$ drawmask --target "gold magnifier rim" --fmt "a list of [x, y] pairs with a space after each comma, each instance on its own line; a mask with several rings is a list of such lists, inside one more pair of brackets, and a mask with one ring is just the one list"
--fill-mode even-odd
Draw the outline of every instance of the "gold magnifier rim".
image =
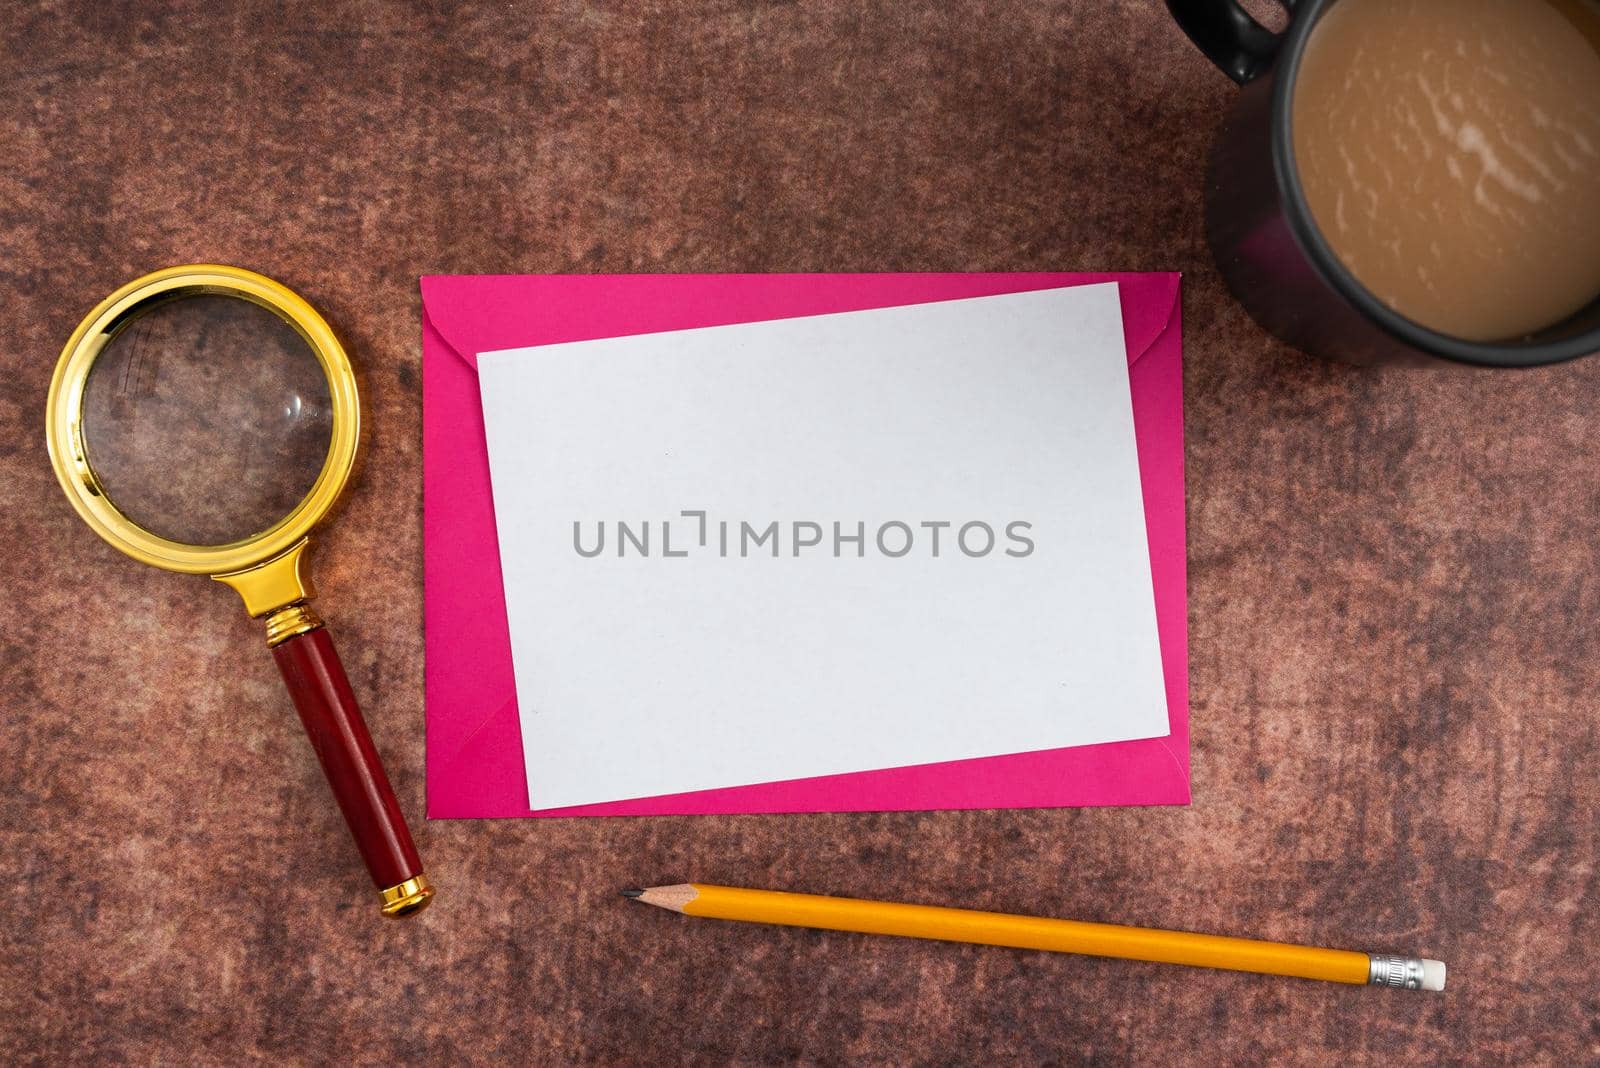
[[[195, 263], [158, 270], [126, 284], [101, 302], [79, 325], [66, 343], [54, 372], [47, 401], [47, 444], [57, 478], [77, 513], [105, 540], [134, 559], [171, 571], [215, 576], [249, 569], [286, 551], [301, 541], [339, 499], [354, 466], [360, 432], [360, 410], [356, 379], [347, 355], [325, 320], [308, 302], [279, 282], [240, 267]], [[206, 294], [245, 299], [268, 309], [293, 326], [314, 352], [328, 382], [332, 411], [332, 434], [328, 454], [312, 488], [293, 510], [268, 529], [235, 542], [211, 546], [196, 546], [163, 538], [148, 531], [119, 511], [97, 484], [84, 447], [82, 408], [86, 381], [95, 359], [121, 323], [140, 306], [180, 296]]]

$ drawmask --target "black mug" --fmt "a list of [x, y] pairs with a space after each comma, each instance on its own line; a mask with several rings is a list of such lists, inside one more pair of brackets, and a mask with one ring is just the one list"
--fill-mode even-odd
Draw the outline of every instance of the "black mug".
[[1493, 367], [1528, 367], [1600, 353], [1600, 295], [1577, 314], [1524, 338], [1490, 342], [1468, 341], [1437, 332], [1404, 317], [1373, 296], [1338, 260], [1312, 220], [1293, 160], [1292, 95], [1303, 52], [1319, 18], [1340, 0], [1278, 0], [1290, 14], [1289, 26], [1279, 34], [1264, 28], [1235, 0], [1168, 0], [1168, 7], [1182, 29], [1210, 60], [1242, 86], [1214, 144], [1206, 182], [1206, 238], [1231, 292], [1264, 328], [1303, 351], [1360, 364], [1464, 364]]

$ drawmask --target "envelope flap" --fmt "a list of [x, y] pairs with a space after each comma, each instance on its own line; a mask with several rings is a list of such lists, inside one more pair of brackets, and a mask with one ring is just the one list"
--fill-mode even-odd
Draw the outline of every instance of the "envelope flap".
[[1130, 367], [1136, 365], [1151, 349], [1173, 323], [1180, 299], [1181, 275], [1177, 273], [1116, 276], [1122, 296], [1125, 335]]
[[[762, 274], [711, 276], [691, 275], [423, 276], [420, 280], [424, 318], [459, 358], [475, 371], [478, 353], [502, 349], [794, 317], [1067, 286], [1114, 282], [1119, 283], [1130, 366], [1137, 362], [1168, 327], [1178, 300], [1181, 276], [1175, 273], [1090, 273], [1034, 272], [984, 275], [906, 273], [853, 275]], [[714, 286], [715, 302], [707, 301], [708, 282]]]
[[420, 277], [423, 318], [454, 353], [476, 372], [477, 353], [527, 343], [524, 317], [531, 309], [534, 295], [520, 276], [445, 276]]
[[475, 372], [480, 352], [852, 310], [884, 303], [847, 290], [842, 298], [825, 280], [862, 276], [749, 275], [596, 275], [426, 276], [420, 279], [424, 316], [444, 342]]

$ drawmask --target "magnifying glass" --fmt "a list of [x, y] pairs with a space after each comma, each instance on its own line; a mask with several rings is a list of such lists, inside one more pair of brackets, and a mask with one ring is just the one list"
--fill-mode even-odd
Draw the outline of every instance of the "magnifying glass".
[[210, 576], [239, 592], [250, 615], [265, 620], [266, 639], [381, 899], [383, 914], [399, 916], [422, 909], [434, 894], [327, 630], [309, 603], [316, 594], [304, 565], [310, 532], [339, 498], [356, 460], [360, 418], [357, 387], [349, 360], [325, 321], [311, 306], [283, 285], [248, 270], [196, 264], [161, 270], [127, 284], [98, 305], [71, 335], [54, 373], [47, 404], [47, 438], [55, 473], [77, 513], [106, 541], [136, 559], [172, 571]]

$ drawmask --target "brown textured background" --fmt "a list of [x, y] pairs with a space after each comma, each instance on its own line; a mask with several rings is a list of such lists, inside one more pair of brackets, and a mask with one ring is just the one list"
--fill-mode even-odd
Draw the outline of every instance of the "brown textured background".
[[[1600, 1060], [1597, 773], [1600, 708], [1600, 361], [1524, 374], [1367, 372], [1310, 361], [1266, 337], [1224, 293], [1201, 240], [1201, 158], [1233, 88], [1179, 37], [1157, 0], [831, 3], [546, 2], [465, 8], [374, 2], [6, 4], [0, 15], [0, 591], [4, 706], [0, 730], [0, 1046], [32, 1062], [455, 1061], [929, 1064]], [[1183, 809], [423, 824], [418, 274], [451, 272], [1115, 269], [1185, 270], [1195, 806]], [[46, 384], [61, 342], [99, 297], [146, 269], [195, 259], [238, 263], [277, 276], [321, 306], [363, 369], [373, 435], [362, 480], [321, 547], [318, 578], [355, 684], [442, 895], [410, 923], [382, 923], [258, 633], [228, 589], [134, 565], [72, 516], [50, 473], [41, 433]], [[1453, 966], [1447, 994], [1423, 996], [1144, 965], [686, 921], [615, 899], [618, 885], [692, 878], [1157, 924], [1442, 956]]]

